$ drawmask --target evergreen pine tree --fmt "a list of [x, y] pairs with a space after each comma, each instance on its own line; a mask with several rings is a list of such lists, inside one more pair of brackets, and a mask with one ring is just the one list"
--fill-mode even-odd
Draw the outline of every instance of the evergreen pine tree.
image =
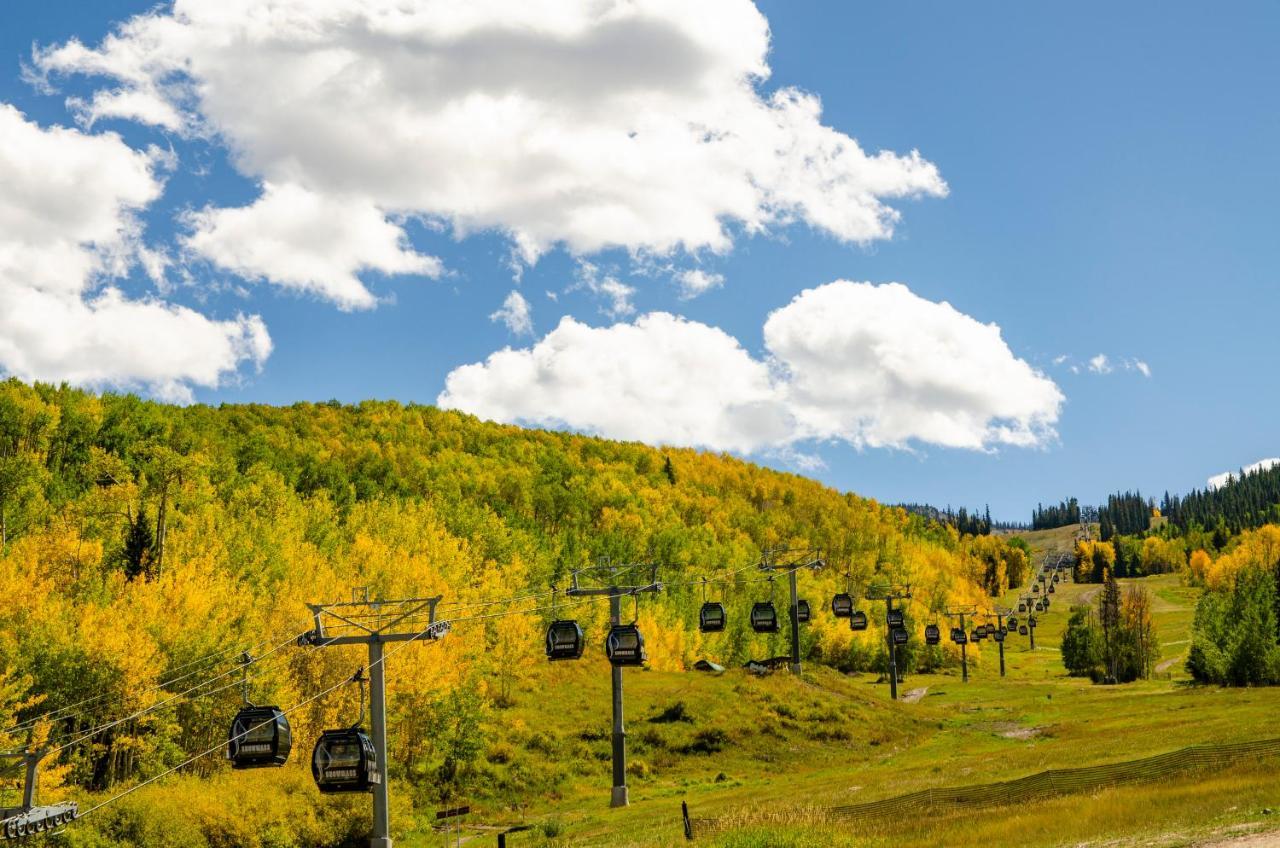
[[154, 537], [146, 511], [145, 506], [140, 506], [136, 517], [130, 524], [124, 542], [124, 548], [122, 554], [123, 566], [126, 577], [130, 581], [148, 574], [154, 545]]
[[1104, 646], [1108, 675], [1108, 682], [1117, 682], [1116, 665], [1116, 650], [1119, 633], [1121, 602], [1120, 588], [1113, 572], [1107, 570], [1104, 574], [1104, 584], [1099, 603], [1099, 616], [1104, 636]]

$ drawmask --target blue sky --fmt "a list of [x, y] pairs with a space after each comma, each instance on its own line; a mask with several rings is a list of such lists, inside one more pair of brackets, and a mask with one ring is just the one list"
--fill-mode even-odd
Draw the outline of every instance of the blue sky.
[[[778, 437], [765, 425], [714, 437], [741, 407], [689, 409], [642, 432], [616, 423], [628, 410], [570, 412], [545, 408], [574, 398], [560, 386], [516, 403], [493, 365], [466, 395], [477, 413], [499, 408], [526, 421], [532, 409], [611, 436], [697, 432], [700, 414], [723, 416], [694, 438], [882, 500], [991, 507], [999, 517], [1024, 520], [1035, 503], [1073, 495], [1094, 503], [1119, 486], [1155, 494], [1201, 486], [1209, 475], [1276, 454], [1274, 381], [1277, 244], [1272, 206], [1280, 192], [1280, 105], [1275, 94], [1280, 8], [1268, 3], [1149, 4], [757, 3], [770, 28], [769, 79], [753, 86], [760, 98], [789, 86], [821, 98], [821, 125], [852, 137], [868, 152], [921, 153], [948, 188], [883, 201], [900, 215], [890, 237], [849, 238], [802, 212], [753, 235], [742, 221], [728, 220], [729, 247], [647, 252], [560, 242], [553, 224], [547, 251], [513, 274], [511, 233], [492, 226], [464, 236], [448, 213], [420, 200], [421, 217], [388, 215], [410, 242], [405, 251], [439, 260], [443, 274], [357, 272], [378, 305], [347, 311], [321, 292], [283, 287], [180, 250], [186, 211], [248, 207], [262, 194], [263, 173], [279, 179], [295, 144], [304, 156], [313, 139], [286, 126], [235, 139], [106, 114], [91, 123], [66, 102], [114, 87], [79, 60], [44, 66], [49, 89], [23, 78], [35, 44], [56, 47], [75, 37], [92, 49], [114, 25], [150, 8], [147, 3], [7, 3], [0, 28], [0, 97], [43, 131], [58, 123], [91, 136], [114, 131], [131, 150], [173, 149], [175, 164], [152, 164], [163, 192], [136, 212], [142, 244], [171, 256], [162, 283], [147, 277], [138, 262], [113, 280], [126, 298], [159, 301], [223, 323], [256, 314], [271, 337], [271, 354], [249, 356], [210, 380], [187, 372], [152, 374], [124, 359], [114, 373], [84, 378], [91, 385], [123, 384], [211, 403], [381, 398], [434, 403], [454, 369], [483, 362], [502, 347], [531, 350], [567, 316], [588, 328], [634, 325], [648, 312], [669, 312], [738, 340], [749, 362], [704, 332], [713, 384], [741, 371], [744, 392], [769, 393], [755, 367], [785, 347], [765, 342], [764, 321], [803, 292], [840, 280], [904, 283], [913, 299], [879, 300], [851, 288], [829, 303], [859, 304], [857, 321], [832, 309], [830, 323], [879, 322], [878, 307], [913, 326], [915, 312], [961, 327], [926, 305], [944, 301], [975, 322], [998, 325], [1009, 354], [991, 373], [969, 368], [979, 407], [1008, 411], [991, 393], [1040, 391], [1052, 380], [1064, 399], [1049, 421], [1033, 421], [1034, 444], [983, 436], [977, 450], [896, 422], [851, 423], [866, 395], [853, 394], [838, 425], [807, 423]], [[515, 333], [490, 317], [515, 290], [532, 306], [532, 334]], [[824, 363], [808, 386], [836, 396], [828, 381], [877, 364], [848, 357]], [[671, 276], [689, 268], [724, 278], [722, 286], [683, 299]], [[631, 289], [632, 312], [613, 314], [599, 284], [608, 277]], [[71, 365], [5, 363], [0, 319], [0, 371], [48, 378]], [[671, 392], [706, 392], [684, 360], [671, 373]], [[948, 414], [936, 391], [903, 415]], [[272, 144], [287, 149], [270, 167], [245, 164]], [[482, 206], [486, 175], [467, 172]], [[655, 334], [647, 332], [630, 351], [641, 359]], [[1087, 367], [1098, 353], [1108, 356], [1109, 374]], [[653, 397], [640, 393], [637, 413], [652, 412]], [[364, 170], [341, 184], [360, 192]], [[790, 416], [800, 403], [792, 396], [780, 406]]]

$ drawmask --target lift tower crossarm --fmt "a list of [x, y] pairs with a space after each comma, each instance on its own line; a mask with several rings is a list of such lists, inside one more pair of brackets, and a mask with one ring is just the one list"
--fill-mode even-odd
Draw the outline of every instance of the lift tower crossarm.
[[822, 569], [825, 564], [820, 551], [809, 549], [779, 549], [765, 549], [759, 566], [760, 570], [769, 573], [786, 572], [789, 578], [790, 602], [789, 616], [791, 641], [790, 671], [799, 676], [802, 670], [800, 652], [797, 572], [801, 569], [808, 568], [816, 571]]
[[[370, 848], [393, 848], [390, 832], [387, 766], [386, 712], [384, 646], [387, 642], [406, 642], [420, 639], [437, 640], [448, 632], [448, 622], [436, 620], [436, 609], [443, 596], [409, 598], [390, 600], [369, 600], [367, 587], [359, 599], [355, 591], [350, 603], [306, 604], [313, 614], [314, 630], [299, 639], [300, 644], [318, 647], [332, 647], [357, 644], [367, 645], [368, 651], [371, 738], [384, 776], [381, 782], [373, 786], [373, 817]], [[423, 629], [416, 620], [426, 613], [428, 625]]]

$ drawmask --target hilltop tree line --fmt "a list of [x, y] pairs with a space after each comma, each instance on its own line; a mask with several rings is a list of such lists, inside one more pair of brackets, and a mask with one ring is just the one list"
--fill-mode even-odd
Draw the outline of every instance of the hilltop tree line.
[[988, 535], [994, 531], [1006, 531], [1027, 529], [1025, 525], [1014, 522], [992, 520], [989, 504], [980, 511], [976, 510], [970, 512], [965, 506], [954, 511], [949, 505], [943, 510], [928, 504], [905, 503], [898, 506], [911, 514], [954, 527], [961, 535]]
[[1202, 529], [1219, 532], [1219, 548], [1227, 536], [1280, 521], [1280, 465], [1234, 475], [1220, 487], [1195, 490], [1182, 496], [1165, 493], [1156, 512], [1154, 503], [1136, 491], [1109, 495], [1106, 506], [1098, 508], [1079, 505], [1076, 498], [1067, 499], [1055, 506], [1037, 505], [1032, 516], [1031, 529], [1040, 530], [1096, 521], [1100, 524], [1100, 535], [1105, 542], [1119, 535], [1137, 535], [1149, 530], [1154, 513], [1163, 516], [1183, 531]]
[[1119, 535], [1134, 535], [1146, 532], [1151, 527], [1152, 511], [1152, 504], [1138, 492], [1126, 492], [1108, 496], [1107, 504], [1098, 510], [1099, 533], [1102, 540], [1106, 542]]
[[1227, 483], [1219, 487], [1193, 491], [1181, 497], [1166, 493], [1161, 503], [1161, 513], [1183, 530], [1199, 527], [1211, 530], [1221, 528], [1225, 533], [1236, 534], [1271, 523], [1280, 522], [1280, 465], [1231, 476]]
[[1031, 526], [1033, 530], [1051, 529], [1081, 523], [1081, 513], [1078, 500], [1073, 497], [1055, 506], [1051, 505], [1047, 507], [1039, 503], [1033, 513]]

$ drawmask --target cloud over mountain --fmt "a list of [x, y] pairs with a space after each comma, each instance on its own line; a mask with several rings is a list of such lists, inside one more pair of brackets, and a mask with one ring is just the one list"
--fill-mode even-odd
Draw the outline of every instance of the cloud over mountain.
[[983, 324], [949, 306], [918, 297], [901, 284], [879, 285], [839, 281], [804, 291], [790, 303], [770, 314], [763, 329], [767, 357], [756, 358], [722, 330], [665, 313], [650, 313], [630, 322], [595, 329], [569, 318], [531, 348], [499, 350], [483, 362], [460, 367], [451, 373], [437, 403], [495, 420], [572, 428], [615, 438], [699, 446], [747, 453], [784, 450], [798, 442], [839, 440], [861, 447], [907, 447], [914, 443], [979, 450], [1005, 446], [1035, 447], [1052, 441], [1063, 397], [1053, 381], [1011, 353], [995, 324]]
[[271, 339], [257, 315], [216, 321], [193, 310], [153, 298], [130, 298], [114, 283], [140, 263], [158, 274], [166, 261], [143, 245], [136, 215], [158, 197], [163, 187], [155, 172], [155, 155], [131, 149], [114, 133], [90, 134], [63, 127], [41, 128], [10, 105], [0, 104], [0, 373], [27, 380], [66, 381], [82, 385], [142, 386], [167, 399], [189, 400], [192, 385], [213, 387], [232, 377], [242, 363], [261, 364], [271, 352]]

